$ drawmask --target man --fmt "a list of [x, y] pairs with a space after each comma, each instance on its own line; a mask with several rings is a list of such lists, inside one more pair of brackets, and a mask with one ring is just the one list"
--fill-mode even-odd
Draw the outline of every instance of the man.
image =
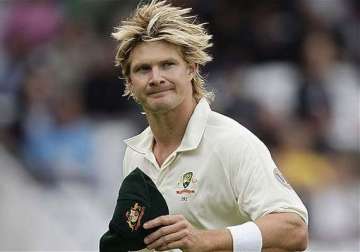
[[246, 129], [233, 120], [211, 110], [208, 102], [213, 94], [206, 91], [199, 67], [209, 62], [211, 58], [205, 50], [210, 47], [210, 37], [202, 25], [196, 23], [195, 17], [187, 15], [191, 10], [174, 7], [164, 1], [154, 1], [138, 7], [133, 15], [127, 20], [122, 22], [113, 35], [119, 44], [116, 59], [117, 65], [121, 66], [126, 83], [125, 94], [131, 96], [142, 106], [149, 124], [148, 128], [139, 135], [126, 141], [127, 147], [124, 159], [124, 176], [138, 167], [153, 180], [164, 197], [169, 207], [170, 214], [153, 219], [143, 224], [145, 229], [161, 227], [144, 239], [149, 250], [166, 251], [187, 251], [191, 252], [210, 251], [288, 251], [305, 250], [307, 246], [307, 211], [299, 198], [283, 178], [272, 159], [268, 150], [262, 142]]

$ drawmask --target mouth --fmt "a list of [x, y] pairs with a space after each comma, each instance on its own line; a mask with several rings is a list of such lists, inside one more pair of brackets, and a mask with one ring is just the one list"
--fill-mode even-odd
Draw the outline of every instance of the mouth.
[[169, 88], [165, 89], [157, 90], [153, 90], [149, 92], [148, 91], [148, 95], [155, 95], [160, 94], [173, 90], [173, 88]]

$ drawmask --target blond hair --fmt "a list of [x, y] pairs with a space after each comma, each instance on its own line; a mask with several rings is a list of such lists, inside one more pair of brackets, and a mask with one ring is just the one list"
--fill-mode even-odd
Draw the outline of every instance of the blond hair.
[[[204, 23], [197, 23], [196, 16], [188, 15], [192, 8], [184, 8], [175, 7], [165, 1], [154, 0], [147, 4], [138, 6], [133, 15], [126, 20], [122, 21], [118, 27], [115, 27], [115, 32], [111, 34], [119, 43], [114, 63], [122, 68], [122, 73], [125, 78], [125, 87], [124, 96], [131, 96], [135, 98], [129, 88], [129, 82], [130, 66], [129, 57], [131, 52], [139, 42], [144, 42], [157, 41], [162, 40], [180, 47], [184, 60], [188, 63], [194, 63], [198, 66], [203, 66], [213, 59], [205, 50], [213, 45], [209, 42], [212, 36], [208, 34], [204, 27]], [[194, 98], [198, 101], [204, 96], [209, 100], [213, 99], [213, 93], [206, 90], [203, 77], [200, 73], [199, 67], [196, 67], [195, 74], [192, 81]]]

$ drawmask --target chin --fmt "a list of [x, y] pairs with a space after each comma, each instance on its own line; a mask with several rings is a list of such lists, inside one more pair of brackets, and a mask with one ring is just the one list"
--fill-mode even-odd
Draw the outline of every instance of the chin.
[[171, 105], [173, 104], [162, 103], [158, 103], [156, 104], [152, 104], [152, 105], [148, 107], [148, 110], [152, 112], [159, 113], [166, 112], [172, 110], [175, 106]]
[[177, 107], [178, 103], [175, 97], [163, 97], [159, 98], [149, 101], [146, 106], [145, 105], [146, 110], [157, 113], [166, 112], [171, 110]]

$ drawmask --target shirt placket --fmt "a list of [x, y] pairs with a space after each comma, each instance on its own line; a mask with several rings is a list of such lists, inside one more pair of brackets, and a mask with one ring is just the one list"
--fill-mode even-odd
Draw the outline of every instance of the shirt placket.
[[156, 175], [154, 179], [154, 183], [159, 187], [161, 187], [161, 183], [166, 176], [166, 174], [169, 168], [176, 158], [178, 154], [175, 150], [166, 160], [165, 160], [161, 167], [159, 166], [153, 153], [151, 152], [146, 153], [145, 155], [145, 159], [150, 162], [152, 173]]

